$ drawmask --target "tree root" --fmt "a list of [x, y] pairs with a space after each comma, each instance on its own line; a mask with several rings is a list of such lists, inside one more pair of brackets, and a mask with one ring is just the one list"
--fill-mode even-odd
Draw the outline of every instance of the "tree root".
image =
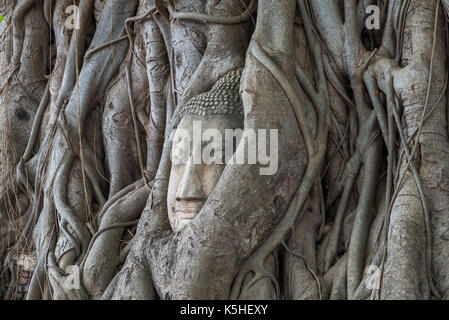
[[21, 0], [18, 1], [14, 10], [12, 19], [13, 27], [13, 48], [14, 48], [12, 60], [12, 68], [10, 76], [19, 68], [23, 45], [25, 31], [24, 28], [24, 16], [30, 7], [34, 4], [35, 0]]
[[218, 17], [212, 16], [205, 14], [189, 12], [177, 12], [170, 3], [166, 3], [171, 18], [175, 19], [194, 20], [204, 22], [215, 24], [222, 24], [226, 25], [239, 24], [244, 22], [249, 19], [252, 13], [256, 9], [257, 1], [255, 0], [251, 0], [247, 10], [240, 15], [235, 17]]
[[318, 133], [315, 142], [313, 141], [310, 133], [308, 133], [308, 126], [304, 112], [294, 90], [279, 67], [267, 55], [255, 40], [250, 47], [250, 54], [254, 56], [256, 60], [268, 69], [281, 86], [288, 98], [294, 111], [305, 142], [308, 156], [308, 164], [302, 180], [290, 205], [286, 213], [282, 219], [272, 232], [268, 238], [247, 260], [243, 265], [234, 281], [231, 293], [231, 299], [236, 299], [241, 289], [245, 275], [252, 271], [256, 273], [255, 278], [260, 277], [264, 274], [263, 264], [265, 260], [284, 240], [294, 222], [301, 217], [301, 213], [310, 191], [317, 178], [319, 177], [324, 161], [327, 142], [328, 126], [328, 104], [321, 107], [319, 118]]

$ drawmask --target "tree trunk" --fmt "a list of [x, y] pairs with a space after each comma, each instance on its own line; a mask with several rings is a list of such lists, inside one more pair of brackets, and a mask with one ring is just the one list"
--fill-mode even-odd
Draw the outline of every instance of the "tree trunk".
[[[448, 40], [449, 0], [349, 0], [341, 1], [307, 0], [204, 0], [62, 0], [58, 1], [2, 0], [0, 4], [2, 45], [0, 52], [1, 115], [0, 270], [0, 296], [4, 299], [444, 299], [449, 297], [449, 272], [446, 266], [449, 256], [449, 209]], [[233, 159], [243, 159], [243, 163], [197, 164], [175, 162], [176, 136], [191, 119], [199, 119], [216, 129], [229, 122], [236, 107], [242, 115], [242, 124], [233, 123], [243, 131], [233, 150]], [[179, 231], [171, 221], [182, 203], [195, 212]], [[195, 183], [188, 179], [188, 165], [195, 165]], [[183, 181], [174, 179], [181, 166]], [[370, 13], [364, 9], [373, 5], [380, 9]], [[379, 22], [379, 28], [372, 28], [371, 21]]]

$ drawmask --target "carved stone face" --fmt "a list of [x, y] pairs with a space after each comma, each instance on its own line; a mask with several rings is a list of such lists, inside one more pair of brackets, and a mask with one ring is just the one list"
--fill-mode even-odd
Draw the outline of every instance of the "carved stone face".
[[[195, 217], [199, 212], [218, 182], [225, 167], [225, 164], [230, 156], [225, 153], [225, 146], [234, 146], [238, 145], [239, 141], [226, 138], [225, 129], [238, 129], [242, 126], [234, 118], [224, 115], [216, 115], [211, 118], [200, 117], [196, 115], [186, 114], [182, 118], [176, 131], [174, 137], [172, 149], [172, 164], [168, 190], [167, 200], [169, 220], [172, 228], [174, 232], [178, 232], [184, 229]], [[215, 138], [199, 143], [194, 143], [194, 126], [198, 126], [201, 122], [201, 132], [204, 133], [209, 129], [213, 129], [221, 134], [222, 140], [217, 142]], [[204, 153], [212, 157], [212, 161], [203, 161], [204, 157]], [[221, 154], [215, 150], [222, 149]], [[198, 163], [198, 154], [200, 159]]]

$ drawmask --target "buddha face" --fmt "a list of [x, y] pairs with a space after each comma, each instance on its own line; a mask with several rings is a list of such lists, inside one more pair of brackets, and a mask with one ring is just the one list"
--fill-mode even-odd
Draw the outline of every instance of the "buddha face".
[[[169, 221], [174, 232], [180, 232], [192, 221], [199, 212], [219, 180], [227, 162], [232, 154], [226, 154], [225, 149], [234, 151], [239, 142], [236, 138], [228, 138], [225, 133], [226, 129], [237, 129], [242, 126], [234, 118], [224, 115], [215, 115], [210, 118], [187, 114], [182, 118], [174, 135], [171, 154], [172, 164], [169, 182], [167, 200]], [[200, 126], [203, 134], [202, 140], [196, 141], [194, 130]], [[213, 128], [215, 133], [220, 133], [221, 139], [216, 136], [210, 139], [205, 137], [209, 131]]]

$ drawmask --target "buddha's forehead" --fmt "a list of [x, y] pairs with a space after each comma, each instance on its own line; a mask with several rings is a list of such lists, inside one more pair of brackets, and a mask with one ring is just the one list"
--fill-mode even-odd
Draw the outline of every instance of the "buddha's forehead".
[[209, 117], [204, 117], [196, 115], [189, 114], [185, 114], [182, 118], [178, 126], [177, 130], [184, 130], [188, 132], [192, 132], [195, 125], [200, 127], [202, 132], [211, 129], [215, 129], [220, 131], [223, 135], [226, 129], [235, 129], [242, 128], [243, 124], [241, 119], [227, 115], [216, 115]]

